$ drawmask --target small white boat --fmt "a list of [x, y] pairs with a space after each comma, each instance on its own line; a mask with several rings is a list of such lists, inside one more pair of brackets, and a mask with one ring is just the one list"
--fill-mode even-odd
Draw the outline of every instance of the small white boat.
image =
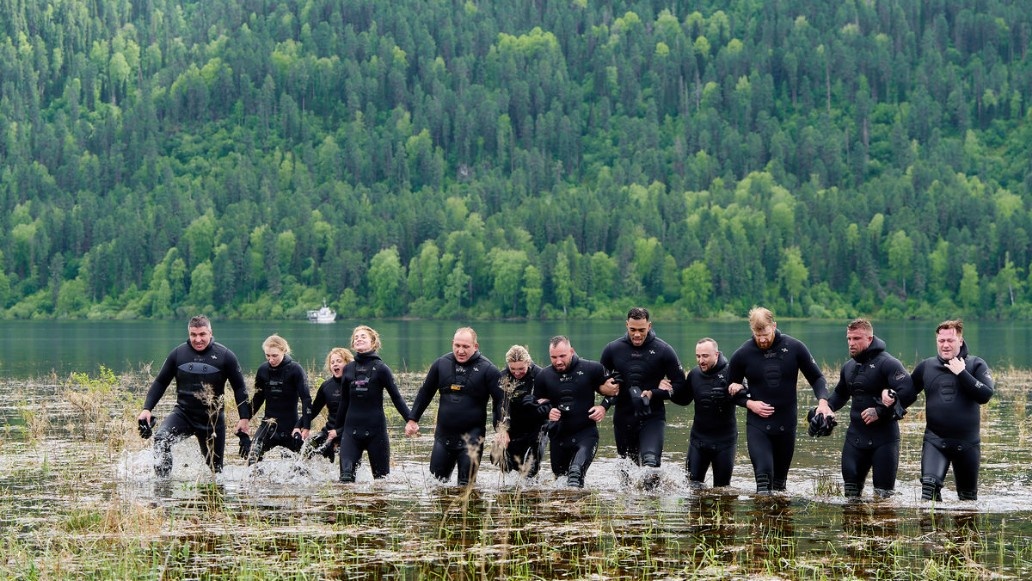
[[336, 318], [336, 312], [324, 304], [320, 309], [314, 310], [309, 310], [307, 313], [308, 320], [313, 323], [325, 324], [334, 323]]

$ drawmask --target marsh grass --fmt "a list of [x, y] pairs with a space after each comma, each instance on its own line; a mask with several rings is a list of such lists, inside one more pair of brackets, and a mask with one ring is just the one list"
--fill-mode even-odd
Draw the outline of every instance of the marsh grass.
[[[433, 483], [426, 470], [431, 438], [393, 438], [393, 472], [386, 482], [365, 481], [345, 488], [332, 481], [249, 480], [242, 460], [227, 451], [227, 474], [215, 479], [204, 469], [167, 482], [155, 482], [134, 425], [140, 403], [131, 386], [146, 382], [139, 376], [122, 378], [104, 372], [61, 383], [59, 402], [37, 401], [22, 387], [12, 390], [24, 430], [7, 430], [0, 446], [0, 578], [61, 579], [100, 578], [176, 578], [589, 579], [946, 579], [1029, 578], [1032, 559], [1032, 533], [1028, 511], [1003, 514], [892, 501], [841, 504], [836, 462], [809, 469], [796, 494], [757, 498], [742, 489], [695, 491], [669, 484], [653, 494], [594, 479], [585, 490], [568, 490], [545, 475], [533, 483], [486, 477], [492, 467], [485, 467], [474, 486], [458, 487]], [[1008, 421], [1019, 437], [1002, 438], [1016, 462], [1029, 458], [1025, 401], [1032, 374], [1006, 369], [997, 376], [999, 393], [985, 426], [986, 440], [1000, 441], [993, 431]], [[922, 424], [918, 407], [904, 420], [902, 455], [916, 463]], [[601, 447], [596, 475], [618, 471], [604, 459], [613, 452]], [[28, 405], [51, 420], [34, 428]], [[236, 424], [235, 406], [226, 404], [227, 428]], [[421, 377], [398, 378], [411, 393]], [[329, 470], [321, 464], [313, 466], [313, 475]], [[1020, 480], [1028, 463], [1016, 467]], [[393, 436], [399, 428], [389, 413]]]

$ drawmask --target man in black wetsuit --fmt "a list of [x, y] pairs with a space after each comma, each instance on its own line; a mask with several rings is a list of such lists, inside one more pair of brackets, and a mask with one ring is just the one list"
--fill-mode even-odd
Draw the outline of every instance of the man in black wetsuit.
[[142, 411], [137, 418], [141, 423], [150, 424], [153, 420], [152, 411], [175, 378], [177, 399], [175, 406], [154, 434], [155, 471], [159, 477], [168, 477], [173, 464], [171, 449], [174, 443], [192, 435], [197, 438], [201, 452], [210, 468], [217, 473], [222, 471], [225, 440], [224, 392], [227, 380], [233, 390], [239, 417], [237, 431], [248, 432], [251, 414], [245, 382], [236, 355], [223, 345], [214, 342], [210, 322], [206, 316], [195, 316], [188, 322], [188, 340], [170, 353], [148, 391]]
[[747, 444], [756, 482], [757, 494], [786, 490], [787, 478], [794, 451], [798, 413], [797, 381], [800, 371], [810, 384], [818, 401], [817, 411], [830, 418], [835, 416], [827, 404], [828, 392], [826, 379], [807, 348], [802, 342], [777, 330], [772, 311], [762, 307], [754, 307], [749, 314], [749, 322], [753, 337], [741, 345], [733, 354], [729, 362], [729, 393], [736, 395], [745, 390], [742, 381], [746, 380], [748, 384], [744, 399], [738, 399], [747, 410]]
[[539, 437], [542, 425], [546, 422], [548, 406], [538, 405], [533, 396], [535, 378], [542, 369], [532, 359], [526, 347], [514, 344], [506, 353], [506, 367], [501, 370], [500, 386], [504, 396], [502, 429], [498, 432], [497, 443], [500, 452], [491, 459], [505, 471], [515, 470], [527, 477], [533, 478], [539, 471], [541, 460], [538, 456]]
[[[660, 467], [664, 441], [665, 417], [664, 400], [668, 399], [671, 391], [681, 391], [685, 382], [685, 372], [674, 349], [655, 335], [647, 308], [635, 307], [628, 312], [626, 323], [627, 334], [605, 345], [599, 360], [607, 371], [618, 373], [620, 388], [615, 397], [614, 432], [617, 451], [621, 458], [629, 458], [640, 466], [655, 468]], [[664, 378], [670, 382], [670, 388], [662, 389], [660, 383]], [[615, 386], [615, 380], [609, 380], [606, 387]]]
[[465, 486], [475, 481], [475, 475], [482, 455], [486, 430], [487, 405], [490, 398], [493, 404], [493, 425], [497, 427], [502, 417], [501, 408], [503, 398], [499, 385], [500, 372], [491, 361], [480, 353], [475, 330], [466, 326], [457, 330], [453, 338], [452, 352], [442, 356], [433, 363], [415, 398], [406, 427], [406, 435], [413, 436], [419, 433], [418, 421], [436, 394], [440, 392], [434, 443], [430, 461], [430, 473], [438, 479], [447, 482], [458, 464], [458, 485]]
[[736, 401], [728, 391], [728, 360], [718, 349], [717, 341], [706, 336], [697, 342], [695, 354], [698, 365], [688, 372], [686, 384], [672, 394], [671, 401], [680, 405], [687, 405], [693, 402], [695, 406], [688, 451], [686, 457], [686, 466], [690, 484], [694, 486], [702, 486], [706, 473], [711, 465], [713, 469], [713, 487], [729, 486], [732, 475], [737, 444]]
[[537, 401], [548, 400], [551, 408], [547, 417], [551, 425], [549, 430], [551, 470], [556, 477], [566, 474], [568, 486], [582, 489], [587, 472], [596, 452], [599, 439], [598, 424], [604, 419], [607, 408], [603, 405], [595, 405], [595, 394], [600, 393], [606, 378], [606, 371], [600, 363], [579, 358], [575, 353], [569, 340], [563, 336], [557, 336], [550, 339], [549, 352], [551, 364], [540, 372], [535, 380], [534, 397]]
[[846, 497], [860, 497], [867, 475], [871, 471], [875, 498], [887, 498], [893, 494], [899, 460], [900, 433], [898, 423], [904, 413], [899, 397], [909, 397], [913, 389], [911, 378], [899, 360], [887, 353], [884, 341], [874, 335], [873, 326], [867, 319], [859, 318], [848, 323], [846, 337], [850, 359], [842, 366], [839, 380], [828, 402], [832, 410], [837, 411], [851, 400], [850, 420], [843, 446], [841, 469]]
[[263, 341], [262, 347], [267, 361], [260, 366], [255, 377], [255, 392], [252, 401], [252, 413], [257, 414], [264, 404], [265, 414], [256, 432], [247, 461], [249, 466], [262, 460], [266, 451], [278, 446], [286, 448], [294, 452], [300, 452], [311, 425], [312, 403], [307, 376], [303, 368], [290, 357], [290, 347], [286, 340], [275, 334]]
[[923, 500], [941, 500], [941, 491], [948, 468], [952, 465], [959, 500], [977, 500], [978, 473], [980, 468], [980, 405], [987, 403], [994, 393], [994, 381], [986, 362], [978, 357], [970, 355], [963, 337], [963, 323], [959, 320], [948, 320], [939, 324], [936, 330], [937, 356], [922, 360], [912, 373], [914, 396], [924, 390], [926, 399], [926, 427], [922, 449], [921, 478]]

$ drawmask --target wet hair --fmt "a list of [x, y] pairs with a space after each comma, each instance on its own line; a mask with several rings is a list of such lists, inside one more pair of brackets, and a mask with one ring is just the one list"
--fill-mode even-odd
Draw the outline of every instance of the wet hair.
[[769, 327], [774, 324], [774, 315], [769, 309], [762, 307], [754, 307], [749, 312], [748, 318], [751, 330], [755, 330], [764, 329]]
[[332, 373], [331, 370], [331, 360], [334, 355], [339, 355], [343, 360], [345, 364], [349, 363], [354, 360], [354, 357], [350, 350], [342, 347], [333, 347], [328, 353], [325, 362], [325, 370]]
[[715, 351], [719, 352], [719, 347], [717, 341], [714, 339], [709, 337], [705, 337], [698, 340], [696, 344], [697, 346], [706, 343], [712, 343]]
[[870, 321], [864, 318], [857, 318], [847, 324], [847, 331], [855, 331], [860, 330], [872, 335], [873, 335], [873, 326]]
[[210, 329], [211, 325], [210, 321], [207, 316], [202, 315], [198, 315], [191, 318], [188, 324], [188, 328], [206, 328]]
[[352, 348], [353, 344], [354, 335], [361, 330], [363, 330], [369, 333], [371, 339], [372, 351], [379, 352], [382, 346], [378, 332], [366, 325], [358, 325], [352, 332]]
[[476, 345], [478, 344], [478, 339], [477, 334], [472, 327], [460, 327], [455, 331], [455, 335], [462, 333], [468, 333], [471, 335], [473, 344]]
[[940, 323], [936, 328], [936, 334], [945, 329], [954, 329], [957, 335], [963, 335], [963, 322], [959, 318], [954, 320], [947, 320]]
[[262, 344], [263, 351], [273, 348], [279, 349], [285, 355], [290, 353], [290, 347], [286, 340], [277, 334], [272, 334]]
[[533, 363], [529, 352], [527, 348], [521, 345], [513, 345], [507, 350], [505, 357], [506, 362], [522, 362]]
[[572, 345], [569, 339], [565, 336], [561, 335], [558, 335], [551, 338], [549, 342], [549, 347], [553, 348], [563, 344]]
[[642, 307], [634, 307], [629, 310], [627, 315], [627, 319], [643, 320], [650, 321], [650, 313], [646, 308]]

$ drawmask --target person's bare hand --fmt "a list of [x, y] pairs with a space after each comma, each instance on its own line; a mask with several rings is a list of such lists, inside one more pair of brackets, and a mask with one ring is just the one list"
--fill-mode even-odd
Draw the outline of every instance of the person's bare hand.
[[879, 419], [877, 411], [875, 407], [869, 407], [861, 412], [861, 416], [863, 420], [867, 425], [871, 424], [875, 422]]
[[597, 405], [590, 408], [588, 416], [590, 419], [597, 423], [602, 421], [606, 414], [606, 410], [602, 405]]
[[740, 383], [733, 383], [728, 386], [728, 393], [732, 396], [736, 395], [744, 389], [744, 385]]
[[965, 364], [963, 360], [957, 357], [955, 357], [946, 362], [946, 366], [954, 375], [958, 375], [962, 373], [965, 369]]
[[410, 419], [406, 424], [405, 431], [405, 435], [411, 437], [419, 435], [419, 427], [418, 423]]
[[774, 414], [775, 408], [763, 401], [751, 400], [747, 402], [746, 407], [750, 411], [763, 418], [769, 417]]

